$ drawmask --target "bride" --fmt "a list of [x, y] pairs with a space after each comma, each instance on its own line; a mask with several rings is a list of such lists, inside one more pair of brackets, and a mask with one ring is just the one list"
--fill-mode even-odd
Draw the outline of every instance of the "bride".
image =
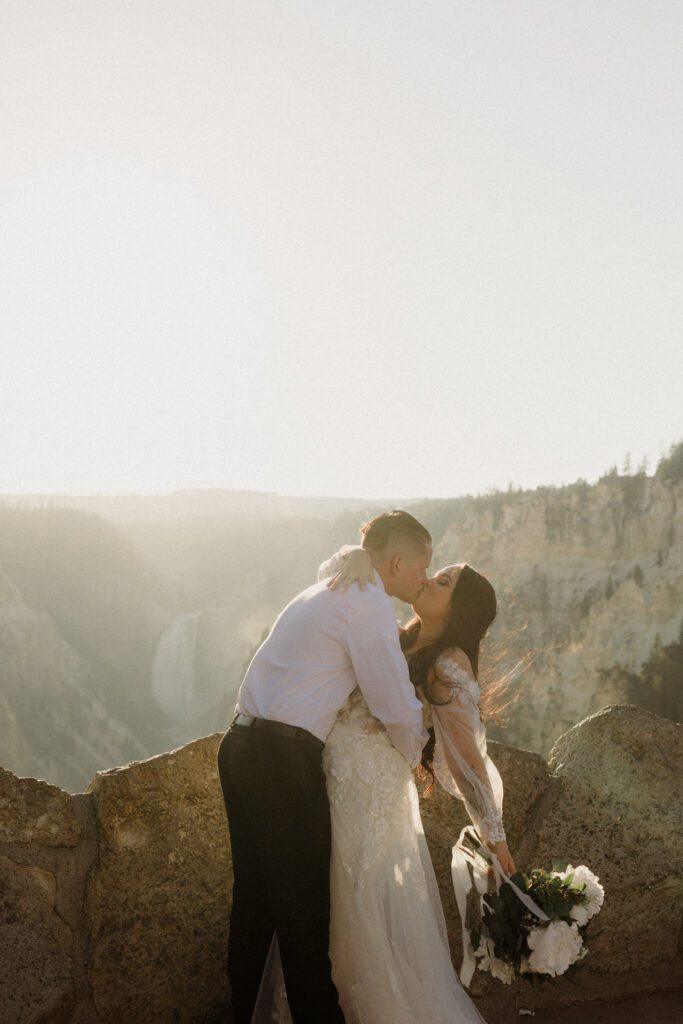
[[[452, 966], [443, 911], [419, 813], [418, 797], [412, 771], [356, 688], [340, 712], [322, 752], [332, 823], [330, 949], [333, 977], [347, 1024], [482, 1024], [483, 1018], [461, 985]], [[401, 631], [401, 643], [415, 688], [424, 705], [431, 737], [421, 763], [452, 795], [462, 800], [483, 842], [495, 853], [503, 870], [510, 875], [516, 869], [506, 842], [502, 818], [503, 787], [500, 775], [487, 754], [485, 732], [479, 712], [478, 660], [480, 643], [496, 613], [495, 593], [490, 583], [468, 564], [442, 568], [426, 585], [413, 605], [414, 616]], [[251, 1024], [291, 1024], [275, 939]], [[372, 582], [374, 573], [367, 550], [346, 547], [320, 567], [318, 575], [332, 588]]]

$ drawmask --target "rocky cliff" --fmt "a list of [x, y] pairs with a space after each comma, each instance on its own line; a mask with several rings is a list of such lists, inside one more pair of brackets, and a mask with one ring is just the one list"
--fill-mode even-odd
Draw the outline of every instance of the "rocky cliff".
[[91, 664], [67, 642], [49, 613], [37, 611], [25, 602], [20, 591], [6, 575], [0, 573], [0, 640], [2, 688], [0, 692], [0, 752], [17, 774], [60, 780], [66, 788], [81, 789], [85, 773], [96, 771], [104, 758], [113, 762], [146, 756], [147, 751], [136, 735], [107, 705], [106, 697]]
[[[463, 505], [452, 523], [447, 525], [436, 547], [434, 565], [468, 561], [493, 580], [500, 598], [499, 617], [492, 631], [492, 648], [505, 650], [509, 662], [532, 653], [532, 662], [517, 679], [519, 700], [510, 712], [509, 738], [514, 743], [546, 754], [559, 734], [605, 704], [634, 700], [660, 713], [680, 717], [683, 701], [665, 709], [665, 697], [641, 679], [642, 667], [658, 649], [683, 641], [683, 483], [640, 476], [603, 478], [595, 487], [578, 483], [566, 488], [502, 494]], [[683, 692], [683, 672], [678, 669], [678, 693]]]
[[165, 715], [152, 705], [147, 681], [157, 638], [172, 615], [159, 601], [160, 587], [114, 527], [94, 517], [66, 510], [49, 510], [24, 513], [0, 510], [0, 707], [0, 761], [19, 774], [36, 775], [77, 793], [103, 763], [123, 763], [169, 748], [163, 729]]
[[[172, 502], [172, 516], [161, 499], [96, 504], [101, 516], [68, 507], [0, 507], [0, 762], [19, 774], [36, 775], [76, 794], [97, 769], [146, 757], [228, 726], [245, 663], [279, 610], [314, 578], [318, 563], [344, 543], [356, 540], [358, 524], [380, 509], [371, 505], [331, 516], [329, 502], [281, 508], [272, 499], [246, 518], [218, 494], [197, 492]], [[413, 503], [411, 509], [430, 529], [435, 541], [434, 567], [464, 559], [491, 577], [499, 596], [499, 613], [481, 663], [483, 677], [527, 664], [513, 675], [508, 727], [488, 726], [494, 738], [547, 755], [557, 736], [607, 703], [629, 702], [678, 721], [683, 709], [683, 449], [681, 444], [653, 476], [609, 474], [597, 483]]]
[[[97, 773], [86, 792], [72, 796], [44, 782], [0, 770], [0, 1023], [6, 1024], [225, 1024], [229, 996], [225, 972], [232, 867], [225, 814], [215, 762], [220, 733], [152, 758]], [[504, 813], [510, 844], [521, 869], [553, 861], [589, 864], [605, 885], [606, 895], [577, 989], [566, 979], [553, 979], [541, 988], [542, 1019], [553, 1020], [563, 1004], [629, 994], [648, 1000], [680, 979], [683, 908], [683, 845], [681, 841], [683, 751], [680, 726], [631, 706], [609, 707], [570, 730], [556, 744], [548, 763], [539, 755], [492, 742], [490, 750], [505, 782]], [[450, 883], [450, 849], [466, 820], [462, 806], [439, 789], [420, 806], [446, 910], [456, 967], [460, 961], [459, 925]], [[529, 988], [520, 983], [508, 989], [484, 975], [476, 977], [472, 992], [489, 1024], [510, 1024], [529, 1003]], [[593, 1019], [586, 1005], [583, 1019]]]

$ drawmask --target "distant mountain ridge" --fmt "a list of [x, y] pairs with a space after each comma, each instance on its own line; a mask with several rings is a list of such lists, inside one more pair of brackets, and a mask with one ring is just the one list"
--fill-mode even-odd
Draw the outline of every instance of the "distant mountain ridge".
[[[305, 515], [326, 520], [336, 517], [344, 510], [362, 509], [369, 504], [368, 499], [348, 498], [283, 496], [273, 492], [221, 489], [186, 489], [158, 495], [129, 494], [91, 495], [40, 494], [0, 495], [0, 506], [19, 508], [70, 508], [95, 513], [114, 522], [176, 521], [181, 519], [231, 515], [251, 515], [260, 517], [283, 518]], [[413, 504], [420, 499], [397, 500], [384, 502], [387, 508]]]

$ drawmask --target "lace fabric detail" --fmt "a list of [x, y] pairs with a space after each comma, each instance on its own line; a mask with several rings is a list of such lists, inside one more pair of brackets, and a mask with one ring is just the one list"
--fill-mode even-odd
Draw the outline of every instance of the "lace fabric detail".
[[360, 690], [356, 687], [339, 713], [335, 725], [328, 737], [323, 753], [323, 767], [326, 774], [329, 799], [338, 819], [344, 816], [347, 832], [344, 837], [347, 854], [341, 860], [341, 866], [358, 890], [364, 889], [371, 867], [386, 857], [398, 804], [406, 799], [407, 790], [412, 782], [412, 775], [405, 759], [392, 744], [384, 727], [370, 712]]
[[393, 745], [384, 726], [371, 714], [360, 690], [355, 689], [340, 712], [323, 750], [323, 767], [326, 775], [332, 824], [330, 953], [333, 973], [347, 1024], [378, 1024], [391, 1019], [392, 1024], [442, 1024], [446, 1019], [469, 1024], [480, 1024], [482, 1018], [460, 984], [452, 968], [440, 896], [421, 821], [417, 791], [410, 765]]
[[487, 753], [486, 732], [479, 713], [480, 688], [476, 680], [453, 658], [447, 655], [440, 655], [435, 664], [439, 677], [452, 691], [451, 701], [444, 705], [432, 705], [436, 741], [434, 768], [437, 778], [447, 791], [464, 801], [469, 815], [483, 840], [487, 843], [505, 841], [506, 837], [503, 825], [503, 787], [500, 775]]
[[441, 680], [445, 682], [455, 692], [467, 694], [478, 707], [481, 693], [478, 682], [453, 658], [442, 654], [436, 659], [435, 667]]
[[482, 837], [487, 843], [506, 842], [506, 834], [503, 825], [501, 816], [490, 815], [482, 819], [481, 823]]

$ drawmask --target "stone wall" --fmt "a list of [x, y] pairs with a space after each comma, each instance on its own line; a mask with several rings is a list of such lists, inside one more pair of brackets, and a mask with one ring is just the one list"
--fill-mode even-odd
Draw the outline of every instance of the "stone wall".
[[[97, 858], [97, 827], [92, 798], [88, 794], [70, 795], [43, 781], [19, 777], [0, 767], [0, 1024], [24, 1024], [28, 1022], [55, 1024], [79, 1020], [100, 1021], [89, 998], [88, 949], [89, 926], [84, 907], [84, 895], [87, 879]], [[77, 1008], [86, 1012], [73, 1016]]]
[[[0, 769], [0, 1024], [225, 1024], [229, 998], [225, 974], [231, 870], [225, 813], [216, 768], [219, 733], [147, 760], [97, 773], [86, 792], [72, 796], [51, 785]], [[680, 726], [630, 706], [606, 707], [560, 737], [547, 764], [540, 755], [491, 742], [490, 749], [505, 783], [505, 819], [511, 848], [520, 868], [549, 864], [553, 858], [590, 865], [607, 888], [579, 991], [563, 978], [542, 986], [540, 1008], [581, 999], [588, 1000], [670, 987], [680, 967], [680, 940], [683, 915], [683, 851], [681, 838], [683, 757]], [[423, 818], [443, 897], [456, 965], [460, 955], [459, 925], [450, 883], [450, 849], [466, 820], [461, 805], [438, 789], [422, 800]], [[517, 1007], [528, 1005], [528, 989], [520, 984], [507, 989], [481, 975], [471, 990], [489, 1024], [516, 1019]]]

